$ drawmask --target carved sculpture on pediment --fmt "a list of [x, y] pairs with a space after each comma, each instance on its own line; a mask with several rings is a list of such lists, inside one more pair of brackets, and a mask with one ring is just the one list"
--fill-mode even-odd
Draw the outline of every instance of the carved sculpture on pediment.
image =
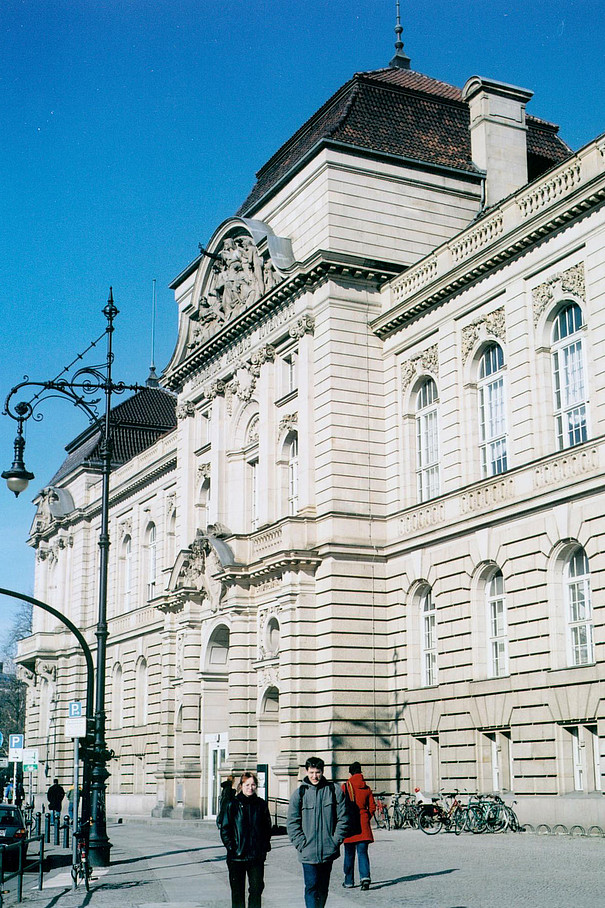
[[211, 479], [211, 464], [208, 462], [199, 465], [197, 469], [197, 478], [198, 482], [202, 482], [207, 479]]
[[462, 334], [462, 354], [463, 360], [465, 363], [475, 347], [478, 340], [482, 338], [496, 338], [506, 343], [506, 332], [505, 313], [504, 306], [477, 319], [463, 329]]
[[258, 444], [259, 440], [259, 426], [260, 422], [259, 415], [255, 414], [250, 421], [247, 428], [246, 437], [246, 445]]
[[50, 682], [54, 682], [56, 679], [56, 664], [39, 661], [36, 664], [36, 674]]
[[190, 545], [188, 554], [183, 563], [177, 581], [177, 588], [184, 588], [195, 591], [207, 600], [212, 611], [217, 611], [219, 607], [225, 591], [221, 578], [214, 576], [222, 571], [222, 565], [207, 536], [202, 531], [198, 529], [195, 540]]
[[221, 246], [216, 253], [206, 253], [213, 261], [210, 277], [198, 300], [196, 312], [193, 317], [196, 323], [191, 329], [189, 346], [193, 347], [202, 342], [225, 323], [238, 315], [267, 292], [274, 288], [281, 280], [268, 254], [263, 258], [251, 236], [244, 234], [225, 237]]
[[580, 262], [576, 265], [555, 275], [547, 281], [533, 289], [532, 293], [534, 317], [534, 324], [537, 325], [543, 312], [556, 298], [569, 294], [581, 301], [586, 301], [584, 262]]
[[412, 358], [406, 362], [402, 364], [401, 373], [401, 385], [402, 391], [406, 391], [412, 381], [421, 374], [428, 373], [437, 377], [439, 373], [438, 350], [437, 345], [433, 345]]
[[54, 516], [52, 512], [52, 504], [59, 501], [59, 497], [56, 491], [51, 487], [47, 487], [40, 493], [40, 500], [36, 516], [35, 525], [36, 532], [42, 532], [50, 527], [54, 520]]

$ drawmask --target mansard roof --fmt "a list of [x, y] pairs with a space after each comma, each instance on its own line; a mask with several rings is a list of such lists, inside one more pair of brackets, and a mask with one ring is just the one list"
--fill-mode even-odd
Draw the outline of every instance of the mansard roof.
[[[283, 180], [302, 166], [323, 144], [336, 143], [369, 153], [393, 155], [409, 161], [454, 169], [470, 174], [479, 173], [471, 158], [469, 103], [462, 100], [461, 89], [414, 71], [390, 67], [373, 71], [357, 73], [328, 100], [269, 160], [257, 173], [257, 182], [239, 210], [238, 215], [251, 215], [263, 199], [277, 189]], [[557, 136], [558, 126], [528, 115], [528, 167], [531, 180], [570, 156], [570, 148]]]
[[[176, 428], [176, 396], [161, 388], [147, 387], [112, 408], [110, 417], [113, 443], [112, 466], [114, 468], [127, 462], [151, 446], [161, 437]], [[66, 446], [68, 456], [48, 484], [53, 486], [82, 464], [95, 469], [101, 464], [101, 434], [96, 423], [90, 426]]]

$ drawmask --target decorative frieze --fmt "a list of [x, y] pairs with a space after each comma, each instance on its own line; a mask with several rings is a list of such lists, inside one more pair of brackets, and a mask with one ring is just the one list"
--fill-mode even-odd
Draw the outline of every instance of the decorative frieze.
[[462, 333], [462, 353], [463, 361], [465, 362], [474, 349], [478, 340], [490, 337], [497, 338], [506, 344], [506, 332], [505, 311], [504, 306], [492, 312], [482, 316], [463, 328]]
[[445, 509], [443, 503], [439, 502], [431, 505], [416, 509], [400, 518], [399, 525], [400, 536], [405, 536], [411, 533], [417, 532], [436, 525], [445, 520]]
[[401, 388], [404, 393], [413, 380], [420, 375], [427, 373], [437, 378], [439, 373], [438, 346], [433, 345], [402, 364], [401, 371]]
[[397, 303], [427, 284], [437, 276], [438, 266], [436, 258], [431, 257], [419, 264], [408, 269], [394, 287], [394, 302]]
[[468, 232], [458, 241], [450, 243], [450, 249], [454, 262], [458, 263], [498, 238], [503, 232], [503, 217], [500, 211], [494, 216], [487, 219], [483, 222], [475, 229]]
[[[255, 554], [259, 555], [278, 547], [281, 545], [283, 537], [282, 527], [275, 528], [261, 533], [254, 537], [253, 542], [253, 547]], [[266, 582], [275, 582], [272, 580]]]
[[568, 452], [555, 460], [540, 465], [535, 468], [533, 475], [534, 487], [539, 489], [552, 485], [557, 485], [584, 474], [595, 472], [599, 469], [599, 452], [595, 447], [587, 450]]
[[580, 263], [568, 269], [555, 275], [547, 281], [534, 288], [532, 292], [534, 319], [534, 324], [537, 325], [543, 312], [557, 299], [569, 294], [578, 299], [585, 301], [585, 281], [584, 262]]
[[581, 182], [582, 170], [580, 162], [576, 161], [569, 167], [556, 173], [552, 178], [540, 183], [536, 188], [519, 196], [517, 203], [523, 217], [529, 217], [544, 208], [552, 204], [555, 200], [569, 192]]
[[477, 511], [486, 511], [495, 506], [514, 498], [515, 486], [513, 478], [507, 478], [475, 489], [466, 493], [461, 496], [461, 511], [465, 513]]

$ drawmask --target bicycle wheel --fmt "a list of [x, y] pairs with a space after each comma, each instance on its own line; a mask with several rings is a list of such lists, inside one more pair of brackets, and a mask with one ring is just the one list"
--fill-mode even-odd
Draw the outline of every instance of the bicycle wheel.
[[458, 807], [454, 813], [452, 818], [453, 830], [456, 835], [460, 835], [465, 828], [467, 820], [467, 809], [463, 807]]
[[404, 816], [401, 810], [398, 806], [394, 806], [392, 810], [391, 827], [396, 830], [403, 828], [404, 824]]
[[471, 832], [475, 834], [479, 834], [485, 831], [486, 825], [482, 810], [474, 806], [469, 806], [467, 810], [467, 815], [466, 828]]
[[78, 882], [78, 866], [76, 865], [72, 865], [71, 870], [71, 875], [75, 888], [77, 888]]
[[504, 805], [496, 804], [492, 804], [487, 811], [485, 815], [486, 830], [493, 833], [501, 832], [505, 830], [508, 823], [506, 815], [503, 809]]
[[419, 818], [419, 825], [423, 832], [430, 835], [439, 833], [443, 826], [443, 821], [441, 815], [435, 810], [430, 809], [421, 811]]
[[82, 861], [82, 872], [86, 890], [87, 892], [90, 891], [90, 877], [93, 869], [89, 865], [86, 857], [84, 857]]
[[389, 828], [389, 819], [387, 810], [386, 805], [380, 804], [377, 808], [374, 817], [375, 822], [378, 828]]

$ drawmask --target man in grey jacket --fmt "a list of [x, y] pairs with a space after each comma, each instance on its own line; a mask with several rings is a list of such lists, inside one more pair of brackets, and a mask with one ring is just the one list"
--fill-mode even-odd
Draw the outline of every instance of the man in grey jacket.
[[305, 888], [305, 908], [324, 908], [328, 894], [332, 863], [340, 855], [340, 846], [347, 834], [347, 819], [344, 795], [340, 786], [324, 779], [324, 761], [317, 757], [309, 757], [305, 765], [308, 774], [291, 796], [287, 821], [287, 829], [290, 839], [297, 850], [303, 869]]

